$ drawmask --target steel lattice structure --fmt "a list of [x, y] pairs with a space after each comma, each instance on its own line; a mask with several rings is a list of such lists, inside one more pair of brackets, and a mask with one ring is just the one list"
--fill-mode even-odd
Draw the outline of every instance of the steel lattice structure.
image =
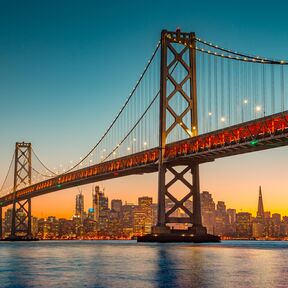
[[13, 206], [12, 215], [11, 238], [22, 237], [28, 238], [31, 237], [31, 197], [23, 200], [18, 199], [16, 191], [23, 185], [31, 185], [31, 170], [32, 165], [31, 160], [31, 143], [18, 143], [17, 141], [15, 148], [14, 180]]
[[[199, 168], [197, 163], [192, 163], [189, 159], [180, 164], [185, 166], [179, 174], [174, 167], [175, 163], [164, 163], [165, 149], [169, 135], [177, 125], [187, 133], [189, 137], [196, 136], [198, 128], [197, 117], [197, 102], [196, 79], [196, 56], [195, 52], [196, 40], [194, 33], [181, 33], [179, 29], [175, 32], [170, 32], [163, 30], [161, 36], [161, 73], [160, 104], [160, 134], [159, 145], [160, 149], [158, 167], [158, 220], [157, 225], [153, 230], [154, 233], [164, 233], [168, 230], [167, 223], [188, 223], [192, 224], [193, 234], [205, 233], [206, 231], [201, 222], [200, 196], [199, 179]], [[188, 105], [182, 112], [178, 113], [171, 107], [170, 102], [178, 94], [186, 101]], [[188, 193], [179, 200], [173, 195], [172, 187], [177, 181], [181, 181], [188, 189]], [[175, 79], [172, 74], [173, 65], [177, 62], [178, 65], [183, 66], [187, 73], [183, 80], [180, 82]], [[171, 217], [178, 208], [184, 211], [187, 217]], [[184, 204], [189, 198], [193, 198], [193, 211], [188, 210]], [[166, 211], [165, 202], [167, 196], [175, 205], [168, 211]], [[184, 42], [188, 44], [177, 51], [173, 43]], [[167, 113], [169, 112], [173, 117], [172, 125], [167, 125]], [[184, 175], [189, 171], [192, 175], [192, 183], [188, 182]], [[171, 51], [174, 59], [169, 63], [167, 57], [168, 51]], [[189, 54], [188, 63], [182, 58], [187, 49]], [[172, 180], [168, 181], [166, 175], [168, 171], [172, 172], [173, 176]], [[173, 84], [173, 88], [170, 92], [167, 88], [169, 80]], [[185, 91], [184, 85], [188, 83], [189, 90]], [[190, 118], [186, 124], [184, 119], [186, 115]]]

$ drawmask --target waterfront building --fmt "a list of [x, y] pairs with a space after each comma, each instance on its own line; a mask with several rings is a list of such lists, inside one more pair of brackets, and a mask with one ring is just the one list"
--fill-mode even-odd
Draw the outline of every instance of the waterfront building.
[[109, 213], [109, 220], [108, 235], [111, 237], [117, 237], [122, 236], [123, 232], [121, 220], [121, 213], [114, 210], [110, 210]]
[[226, 210], [226, 206], [224, 201], [218, 201], [217, 206], [215, 213], [215, 221], [214, 234], [217, 235], [225, 235], [226, 233], [226, 227], [228, 223], [228, 218]]
[[139, 197], [138, 200], [138, 206], [134, 207], [133, 212], [133, 231], [135, 235], [142, 235], [146, 234], [151, 233], [152, 221], [152, 197], [145, 196], [143, 197]]
[[157, 203], [152, 203], [151, 207], [152, 209], [152, 226], [156, 226], [157, 224], [158, 211], [158, 207]]
[[4, 237], [9, 237], [11, 233], [12, 219], [12, 209], [10, 208], [8, 208], [5, 213], [4, 218]]
[[50, 225], [49, 224], [50, 228], [49, 234], [50, 238], [58, 238], [59, 236], [59, 220], [54, 216], [48, 216], [47, 219], [47, 221]]
[[74, 221], [63, 218], [60, 218], [59, 221], [59, 237], [63, 239], [67, 239], [72, 238], [75, 236], [74, 231], [74, 227], [73, 222]]
[[284, 216], [280, 225], [280, 236], [284, 237], [288, 237], [288, 216]]
[[37, 217], [33, 217], [32, 215], [31, 220], [31, 232], [33, 237], [37, 237], [38, 233], [38, 219]]
[[281, 215], [278, 213], [273, 213], [271, 217], [272, 231], [272, 232], [271, 236], [275, 238], [276, 238], [280, 237], [280, 233], [281, 219]]
[[241, 212], [236, 214], [236, 236], [240, 238], [248, 238], [252, 237], [252, 217], [251, 213], [245, 212]]
[[228, 223], [227, 223], [225, 235], [227, 236], [234, 237], [236, 234], [236, 209], [227, 209], [227, 219]]
[[135, 206], [136, 205], [132, 204], [124, 203], [126, 204], [122, 206], [122, 222], [123, 236], [126, 237], [131, 237], [133, 234], [133, 213]]
[[256, 238], [260, 238], [264, 236], [265, 235], [264, 230], [265, 232], [265, 225], [262, 223], [255, 221], [252, 224], [252, 237]]
[[211, 194], [207, 191], [203, 191], [201, 194], [201, 208], [202, 222], [203, 226], [207, 228], [207, 232], [210, 234], [214, 234], [215, 218], [215, 202], [214, 202]]

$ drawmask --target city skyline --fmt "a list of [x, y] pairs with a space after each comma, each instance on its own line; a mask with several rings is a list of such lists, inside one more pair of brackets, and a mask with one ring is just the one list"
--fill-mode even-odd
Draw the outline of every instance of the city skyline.
[[[76, 194], [74, 205], [74, 211], [71, 211], [72, 217], [65, 218], [54, 215], [50, 215], [47, 217], [36, 217], [32, 214], [32, 235], [41, 239], [103, 239], [101, 240], [116, 239], [127, 240], [137, 236], [142, 236], [150, 233], [157, 221], [157, 204], [153, 202], [152, 197], [143, 195], [137, 199], [137, 203], [128, 203], [118, 199], [109, 199], [104, 190], [98, 186], [92, 187], [92, 203], [88, 204], [85, 210], [85, 198], [81, 191]], [[264, 201], [261, 186], [259, 186], [257, 212], [255, 216], [246, 211], [239, 211], [226, 205], [225, 201], [215, 201], [212, 194], [207, 191], [203, 191], [200, 195], [201, 199], [201, 208], [202, 222], [208, 233], [222, 237], [222, 239], [251, 239], [288, 240], [288, 216], [265, 210]], [[11, 230], [12, 209], [10, 208], [5, 213], [2, 226], [4, 235], [9, 235]], [[177, 229], [186, 230], [190, 225], [182, 223], [169, 224], [172, 230]], [[179, 208], [173, 212], [173, 217], [183, 217], [184, 211]], [[165, 199], [166, 211], [170, 210], [173, 206], [173, 201]], [[190, 200], [185, 203], [186, 208], [191, 209], [194, 203]], [[24, 217], [23, 210], [20, 214], [20, 217]]]
[[[137, 203], [139, 197], [145, 196], [153, 198], [153, 203], [157, 203], [157, 197], [149, 193], [145, 193], [139, 192], [136, 194], [134, 194], [133, 200], [126, 198], [117, 197], [118, 195], [117, 191], [110, 191], [103, 185], [97, 183], [94, 185], [84, 185], [88, 187], [84, 190], [79, 188], [71, 195], [72, 199], [64, 206], [67, 209], [62, 209], [55, 213], [53, 209], [37, 210], [32, 208], [32, 214], [36, 217], [45, 218], [52, 215], [61, 218], [61, 217], [69, 219], [73, 217], [75, 208], [75, 197], [81, 193], [85, 199], [84, 204], [84, 210], [87, 211], [92, 208], [92, 193], [95, 187], [99, 186], [102, 192], [103, 190], [108, 198], [109, 199], [118, 199], [122, 201], [122, 203], [133, 204]], [[224, 198], [215, 197], [215, 193], [213, 191], [205, 190], [201, 190], [201, 194], [204, 191], [209, 191], [213, 196], [215, 203], [223, 201], [225, 202], [227, 207], [232, 209], [236, 209], [237, 212], [248, 212], [257, 217], [258, 201], [258, 196], [259, 186], [257, 186], [255, 190], [250, 196], [248, 202], [251, 204], [242, 207], [239, 209], [232, 205]], [[262, 195], [265, 200], [266, 204], [264, 208], [268, 208], [264, 210], [273, 213], [278, 213], [284, 216], [288, 214], [288, 209], [280, 210], [270, 208], [269, 198], [265, 197], [270, 195], [265, 191], [265, 186], [263, 191], [263, 185], [259, 185], [262, 187]], [[51, 198], [53, 195], [48, 194], [41, 197], [46, 197], [50, 195]], [[109, 201], [109, 209], [111, 206], [111, 201]], [[249, 207], [250, 205], [250, 209], [245, 207]], [[38, 212], [33, 212], [36, 210]]]

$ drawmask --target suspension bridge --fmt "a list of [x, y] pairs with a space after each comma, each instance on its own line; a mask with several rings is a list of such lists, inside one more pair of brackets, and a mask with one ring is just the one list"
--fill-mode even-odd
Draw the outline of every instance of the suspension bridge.
[[[186, 223], [189, 227], [189, 235], [206, 235], [206, 229], [202, 226], [200, 204], [199, 175], [199, 165], [219, 158], [284, 146], [288, 144], [288, 126], [287, 69], [288, 62], [284, 60], [277, 60], [227, 49], [196, 37], [195, 33], [184, 33], [180, 30], [172, 31], [163, 30], [160, 39], [146, 67], [122, 107], [105, 132], [95, 145], [77, 161], [71, 161], [57, 169], [48, 168], [33, 150], [31, 143], [16, 143], [15, 151], [0, 191], [0, 214], [2, 220], [2, 208], [13, 204], [11, 238], [31, 238], [31, 198], [52, 192], [89, 183], [130, 175], [158, 172], [158, 219], [152, 235], [168, 235], [170, 232], [169, 223]], [[174, 187], [179, 181], [187, 188], [187, 192], [179, 198]], [[169, 210], [165, 206], [165, 201], [168, 197], [175, 205]], [[188, 199], [193, 200], [192, 210], [188, 209], [185, 204]], [[181, 217], [175, 215], [177, 210], [182, 210]]]

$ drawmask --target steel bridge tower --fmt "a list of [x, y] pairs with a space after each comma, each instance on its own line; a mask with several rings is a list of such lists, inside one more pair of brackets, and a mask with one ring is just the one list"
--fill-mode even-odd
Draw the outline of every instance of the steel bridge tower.
[[[200, 202], [199, 171], [199, 164], [188, 159], [166, 163], [164, 156], [168, 136], [177, 128], [183, 129], [186, 135], [193, 137], [198, 134], [197, 107], [196, 74], [196, 53], [195, 46], [196, 42], [195, 33], [184, 33], [179, 30], [175, 32], [170, 32], [163, 30], [161, 34], [161, 58], [160, 93], [160, 124], [158, 180], [158, 213], [157, 226], [153, 227], [153, 233], [162, 234], [171, 233], [170, 228], [166, 225], [169, 223], [185, 223], [190, 224], [189, 233], [196, 235], [206, 235], [206, 228], [202, 226]], [[186, 186], [188, 192], [181, 200], [177, 200], [177, 197], [171, 191], [172, 186], [179, 181]], [[181, 113], [175, 111], [170, 103], [176, 95], [181, 97], [181, 100], [187, 102], [187, 108]], [[188, 72], [182, 81], [178, 81], [173, 74], [174, 69], [176, 65]], [[187, 216], [183, 217], [172, 217], [174, 212], [179, 209], [183, 210]], [[165, 206], [166, 198], [173, 202], [173, 207], [168, 212]], [[193, 204], [192, 211], [183, 204], [189, 199], [193, 199]], [[168, 114], [173, 115], [173, 121], [171, 125], [167, 121]], [[167, 173], [171, 174], [173, 179], [168, 179]], [[185, 53], [189, 55], [187, 62], [187, 57], [183, 58]], [[189, 123], [183, 120], [189, 118]], [[174, 86], [171, 90], [171, 82]], [[168, 90], [168, 80], [170, 86]], [[167, 57], [173, 55], [171, 62], [171, 57]], [[176, 50], [175, 45], [178, 45]], [[186, 180], [190, 177], [190, 180]]]
[[17, 142], [15, 146], [15, 152], [14, 175], [14, 188], [12, 216], [11, 235], [11, 240], [19, 238], [23, 238], [27, 239], [32, 238], [31, 227], [31, 198], [26, 199], [22, 200], [16, 198], [16, 191], [24, 185], [31, 185], [31, 174], [32, 170], [31, 155], [32, 148], [30, 143], [20, 142], [22, 143]]

